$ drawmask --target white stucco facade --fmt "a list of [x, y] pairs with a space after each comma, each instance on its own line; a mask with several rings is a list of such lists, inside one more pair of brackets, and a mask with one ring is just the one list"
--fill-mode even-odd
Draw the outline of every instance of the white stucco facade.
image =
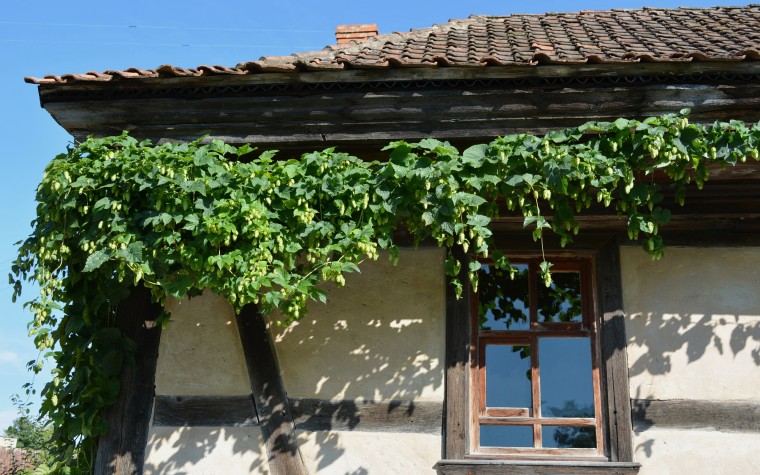
[[[202, 295], [190, 299], [172, 300], [166, 305], [171, 314], [171, 322], [162, 330], [156, 374], [156, 396], [229, 396], [250, 395], [251, 389], [233, 308], [225, 299], [207, 290]], [[228, 474], [268, 474], [268, 465], [263, 438], [259, 427], [152, 427], [149, 433], [145, 464], [146, 475], [183, 473], [197, 475]]]
[[[445, 301], [444, 250], [436, 249], [402, 249], [400, 263], [394, 267], [385, 254], [377, 261], [363, 262], [360, 273], [347, 275], [345, 287], [328, 286], [328, 304], [310, 303], [308, 317], [287, 328], [276, 325], [276, 315], [270, 316], [270, 330], [273, 335], [284, 384], [289, 397], [339, 401], [387, 403], [394, 401], [437, 403], [444, 406]], [[156, 378], [156, 394], [175, 396], [233, 396], [250, 394], [251, 390], [233, 309], [225, 299], [205, 291], [202, 296], [169, 303], [167, 307], [172, 316], [170, 324], [162, 332]], [[360, 425], [353, 430], [296, 431], [299, 448], [310, 473], [339, 474], [434, 473], [433, 466], [441, 457], [441, 434], [366, 430]], [[146, 473], [155, 474], [267, 473], [266, 452], [259, 427], [151, 427], [146, 458]]]
[[149, 433], [144, 470], [145, 475], [173, 475], [177, 474], [198, 475], [265, 475], [269, 473], [268, 463], [261, 430], [257, 427], [153, 427]]
[[378, 260], [361, 263], [361, 273], [347, 274], [345, 287], [327, 286], [328, 304], [311, 302], [308, 316], [286, 328], [273, 323], [270, 328], [274, 336], [281, 371], [289, 396], [333, 400], [356, 399], [380, 402], [389, 400], [444, 401], [443, 373], [445, 322], [445, 282], [443, 269], [444, 253], [439, 248], [403, 249], [398, 266], [393, 266], [384, 253]]
[[249, 380], [233, 308], [225, 299], [209, 291], [205, 291], [202, 295], [189, 299], [185, 298], [179, 301], [172, 299], [167, 303], [167, 310], [171, 315], [171, 320], [168, 326], [162, 330], [156, 374], [156, 395], [243, 395], [251, 393]]
[[[268, 316], [286, 392], [292, 398], [379, 404], [401, 401], [442, 405], [444, 399], [445, 303], [444, 250], [426, 248], [402, 250], [400, 263], [394, 268], [384, 254], [378, 261], [363, 262], [360, 273], [348, 275], [345, 287], [327, 286], [328, 304], [310, 303], [308, 316], [287, 328], [276, 325], [277, 315]], [[631, 395], [632, 399], [760, 402], [760, 248], [668, 248], [664, 260], [653, 262], [640, 248], [626, 247], [620, 249]], [[207, 291], [202, 297], [169, 303], [173, 322], [162, 332], [156, 380], [157, 395], [178, 396], [234, 396], [250, 394], [250, 386], [233, 310], [225, 300]], [[368, 429], [360, 423], [350, 430], [343, 426], [328, 430], [296, 430], [300, 451], [310, 474], [337, 474], [434, 473], [433, 466], [441, 457], [442, 439], [440, 433]], [[757, 473], [760, 467], [752, 455], [760, 450], [760, 436], [717, 428], [684, 429], [636, 425], [633, 444], [642, 475], [693, 473]], [[146, 458], [146, 473], [267, 473], [266, 451], [259, 427], [151, 427]]]
[[[640, 248], [624, 247], [621, 251], [622, 281], [628, 343], [630, 390], [632, 399], [760, 402], [760, 248], [667, 248], [664, 259], [653, 262]], [[760, 437], [756, 434], [734, 433], [718, 427], [695, 430], [651, 427], [636, 427], [634, 442], [636, 460], [642, 464], [641, 475], [696, 473], [723, 474], [760, 473], [760, 464], [754, 454], [760, 451]]]
[[[383, 253], [377, 261], [364, 262], [360, 267], [361, 273], [347, 275], [345, 287], [327, 286], [328, 304], [311, 303], [307, 317], [288, 328], [271, 324], [284, 383], [290, 397], [385, 403], [396, 400], [444, 404], [445, 298], [444, 251], [437, 248], [402, 249], [399, 264], [394, 267]], [[360, 423], [354, 431], [297, 431], [301, 452], [311, 473], [340, 474], [434, 473], [433, 466], [441, 457], [441, 434], [384, 431], [372, 432], [362, 430]]]

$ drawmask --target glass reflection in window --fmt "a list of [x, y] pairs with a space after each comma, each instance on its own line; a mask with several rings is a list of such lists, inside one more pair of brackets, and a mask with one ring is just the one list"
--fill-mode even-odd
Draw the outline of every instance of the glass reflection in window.
[[513, 275], [513, 279], [510, 279], [510, 271], [500, 271], [488, 264], [483, 264], [479, 275], [478, 292], [478, 301], [480, 330], [524, 330], [529, 328], [530, 319], [529, 302], [528, 265], [524, 264], [518, 264], [513, 266], [516, 270]]
[[596, 448], [596, 428], [593, 426], [542, 426], [542, 444], [543, 448]]
[[526, 346], [500, 345], [487, 345], [486, 350], [486, 407], [521, 408], [532, 408], [531, 370], [530, 347]]
[[547, 338], [538, 338], [538, 346], [540, 370], [540, 385], [542, 413], [542, 417], [594, 417], [594, 395], [593, 386], [590, 342], [588, 338]]
[[480, 445], [484, 447], [534, 447], [533, 432], [533, 426], [484, 425], [480, 425]]
[[537, 295], [538, 322], [582, 322], [581, 289], [580, 272], [557, 272], [552, 274], [552, 285], [547, 288], [539, 274], [536, 287]]

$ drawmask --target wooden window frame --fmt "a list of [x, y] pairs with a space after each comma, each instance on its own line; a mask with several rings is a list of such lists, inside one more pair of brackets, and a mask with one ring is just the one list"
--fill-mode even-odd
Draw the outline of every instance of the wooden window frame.
[[[470, 298], [470, 399], [470, 455], [498, 455], [507, 458], [519, 458], [541, 456], [566, 457], [605, 462], [604, 450], [602, 398], [600, 386], [600, 349], [598, 344], [595, 297], [592, 282], [591, 258], [562, 258], [552, 259], [552, 272], [577, 272], [580, 276], [581, 310], [581, 322], [539, 322], [537, 309], [539, 268], [540, 258], [515, 257], [511, 259], [512, 265], [528, 265], [529, 330], [479, 330], [479, 294], [472, 291]], [[583, 338], [588, 340], [591, 360], [591, 376], [595, 418], [571, 418], [543, 417], [541, 410], [540, 381], [540, 364], [538, 351], [532, 351], [530, 355], [532, 403], [532, 408], [489, 408], [486, 404], [486, 348], [490, 345], [525, 345], [537, 350], [539, 338]], [[596, 448], [541, 448], [543, 426], [591, 426], [595, 427]], [[534, 447], [482, 447], [479, 443], [480, 428], [484, 425], [499, 425], [533, 427]]]
[[[601, 416], [603, 461], [581, 457], [538, 454], [526, 455], [522, 458], [500, 454], [473, 453], [471, 441], [472, 431], [470, 425], [472, 414], [470, 394], [472, 356], [471, 341], [471, 293], [467, 278], [468, 257], [459, 246], [451, 249], [452, 254], [463, 262], [459, 277], [464, 286], [463, 298], [457, 298], [453, 285], [447, 285], [446, 306], [446, 367], [445, 398], [442, 458], [436, 466], [439, 474], [492, 473], [544, 473], [604, 473], [637, 474], [640, 465], [633, 461], [631, 406], [628, 383], [628, 370], [620, 267], [619, 236], [610, 233], [590, 236], [586, 241], [577, 241], [572, 252], [557, 246], [547, 248], [547, 254], [556, 257], [584, 257], [592, 260], [591, 282], [594, 298], [597, 337], [595, 344], [599, 357], [599, 372], [602, 412]], [[508, 255], [535, 257], [535, 246], [511, 235], [497, 235], [497, 243], [518, 243], [511, 248], [500, 246]]]

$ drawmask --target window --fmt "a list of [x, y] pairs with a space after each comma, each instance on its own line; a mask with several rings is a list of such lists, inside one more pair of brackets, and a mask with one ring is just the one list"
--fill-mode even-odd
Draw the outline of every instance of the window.
[[540, 259], [513, 259], [513, 272], [497, 272], [491, 263], [482, 262], [478, 290], [471, 300], [470, 454], [545, 458], [550, 455], [606, 461], [602, 428], [602, 402], [600, 386], [600, 351], [597, 338], [594, 297], [591, 281], [591, 259], [552, 259], [552, 285], [546, 288], [539, 270]]
[[[514, 279], [496, 274], [491, 263], [482, 261], [478, 293], [471, 292], [466, 279], [467, 266], [463, 266], [459, 277], [466, 288], [464, 298], [458, 300], [454, 285], [447, 285], [446, 330], [446, 394], [442, 458], [435, 466], [440, 475], [470, 475], [478, 473], [636, 474], [641, 466], [633, 460], [631, 412], [626, 354], [625, 317], [623, 306], [618, 239], [614, 234], [601, 234], [574, 243], [574, 255], [553, 242], [546, 245], [551, 255], [554, 286], [547, 289], [540, 278], [538, 257], [512, 258], [517, 270]], [[501, 230], [496, 239], [518, 252], [535, 253], [535, 245], [530, 239], [521, 240], [524, 235]], [[453, 247], [451, 252], [465, 263], [469, 259], [462, 248]]]

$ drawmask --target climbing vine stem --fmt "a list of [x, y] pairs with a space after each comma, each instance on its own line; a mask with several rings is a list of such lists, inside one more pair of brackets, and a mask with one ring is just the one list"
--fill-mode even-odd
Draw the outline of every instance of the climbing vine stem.
[[[326, 301], [323, 283], [345, 284], [344, 274], [359, 271], [359, 264], [385, 250], [395, 263], [400, 252], [393, 240], [394, 229], [406, 228], [416, 243], [433, 240], [441, 246], [461, 246], [468, 254], [491, 258], [499, 268], [509, 269], [509, 261], [493, 249], [489, 223], [503, 214], [523, 216], [525, 228], [539, 241], [547, 230], [558, 235], [563, 246], [571, 244], [580, 227], [576, 217], [595, 202], [614, 208], [634, 238], [656, 259], [664, 250], [657, 230], [670, 219], [670, 211], [662, 207], [662, 186], [673, 187], [678, 203], [684, 204], [686, 185], [693, 181], [700, 188], [709, 177], [711, 165], [727, 166], [758, 157], [760, 124], [749, 127], [738, 121], [705, 125], [691, 124], [684, 113], [638, 120], [621, 119], [610, 123], [590, 122], [579, 127], [538, 136], [523, 134], [503, 137], [460, 151], [448, 143], [428, 138], [417, 143], [393, 142], [384, 148], [388, 161], [365, 161], [330, 148], [294, 159], [278, 159], [273, 151], [258, 152], [248, 146], [236, 147], [218, 141], [154, 145], [126, 135], [89, 139], [51, 160], [37, 191], [37, 215], [31, 235], [21, 244], [10, 278], [16, 299], [21, 293], [22, 281], [36, 282], [41, 294], [25, 304], [34, 316], [29, 328], [37, 346], [55, 361], [51, 379], [43, 389], [41, 411], [56, 426], [55, 441], [63, 457], [77, 441], [92, 450], [94, 440], [108, 429], [101, 417], [102, 408], [114, 402], [119, 390], [118, 374], [124, 365], [133, 364], [134, 346], [114, 325], [116, 307], [133, 285], [146, 285], [157, 303], [210, 289], [227, 298], [236, 309], [255, 302], [265, 313], [278, 309], [285, 325], [305, 315], [307, 300]], [[460, 263], [450, 253], [444, 268], [461, 294]], [[481, 265], [473, 259], [466, 270], [476, 287]], [[657, 170], [668, 177], [666, 186], [649, 178]], [[550, 262], [541, 263], [545, 283], [551, 283]]]

